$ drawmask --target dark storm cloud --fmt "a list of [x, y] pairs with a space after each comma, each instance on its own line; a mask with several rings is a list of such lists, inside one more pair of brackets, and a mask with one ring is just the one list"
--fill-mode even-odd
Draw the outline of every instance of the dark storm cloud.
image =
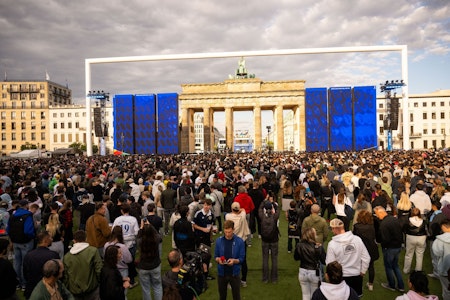
[[[382, 0], [340, 1], [318, 0], [296, 1], [292, 0], [270, 1], [110, 1], [66, 1], [48, 0], [44, 1], [4, 0], [0, 2], [0, 70], [2, 74], [6, 71], [9, 79], [44, 79], [46, 69], [53, 81], [63, 84], [67, 81], [76, 99], [84, 97], [84, 67], [86, 58], [166, 54], [218, 52], [368, 45], [408, 44], [411, 61], [417, 61], [432, 55], [448, 55], [450, 39], [449, 19], [450, 11], [444, 1], [394, 1]], [[309, 86], [330, 86], [349, 83], [374, 84], [387, 77], [398, 76], [398, 55], [374, 54], [338, 54], [278, 57], [246, 57], [248, 70], [264, 80], [297, 79], [306, 79]], [[212, 82], [223, 81], [233, 74], [237, 65], [237, 59], [221, 59], [96, 65], [92, 67], [92, 87], [116, 93], [179, 92], [181, 83]], [[393, 72], [387, 71], [386, 64], [392, 65]]]

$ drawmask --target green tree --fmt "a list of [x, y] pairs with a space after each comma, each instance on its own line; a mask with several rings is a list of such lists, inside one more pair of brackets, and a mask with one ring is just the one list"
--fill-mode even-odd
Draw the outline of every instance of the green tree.
[[[71, 144], [70, 143], [69, 148], [70, 148], [74, 149], [75, 153], [82, 154], [83, 152], [83, 144], [79, 142], [75, 142]], [[85, 145], [84, 146], [85, 148]]]
[[21, 145], [21, 151], [26, 150], [33, 149], [37, 149], [37, 145], [29, 143], [30, 142], [27, 142], [23, 145]]

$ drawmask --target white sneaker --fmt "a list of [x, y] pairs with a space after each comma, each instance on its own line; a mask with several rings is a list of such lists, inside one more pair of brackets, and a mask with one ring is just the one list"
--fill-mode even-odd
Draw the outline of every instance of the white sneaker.
[[241, 281], [241, 287], [247, 287], [247, 285], [246, 281]]
[[366, 285], [369, 291], [373, 291], [373, 284], [370, 284], [368, 281]]

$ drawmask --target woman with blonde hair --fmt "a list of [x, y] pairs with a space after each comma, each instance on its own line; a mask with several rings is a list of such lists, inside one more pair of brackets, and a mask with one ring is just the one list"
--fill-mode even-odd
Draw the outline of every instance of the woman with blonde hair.
[[300, 260], [299, 276], [298, 276], [302, 292], [302, 299], [311, 299], [313, 292], [317, 289], [320, 279], [321, 264], [325, 264], [326, 254], [322, 244], [316, 242], [316, 232], [314, 228], [307, 228], [304, 232], [300, 241], [297, 246], [294, 253], [294, 260]]
[[408, 217], [409, 219], [411, 209], [413, 206], [412, 202], [409, 199], [409, 198], [408, 194], [404, 191], [402, 191], [400, 196], [400, 200], [398, 201], [397, 208], [398, 219], [402, 227], [408, 222]]
[[51, 250], [55, 251], [59, 255], [61, 259], [64, 257], [64, 246], [63, 241], [64, 231], [63, 226], [60, 221], [59, 219], [59, 215], [55, 213], [52, 213], [49, 217], [48, 223], [47, 223], [46, 227], [46, 231], [49, 232], [49, 233], [53, 240], [51, 246], [47, 247]]

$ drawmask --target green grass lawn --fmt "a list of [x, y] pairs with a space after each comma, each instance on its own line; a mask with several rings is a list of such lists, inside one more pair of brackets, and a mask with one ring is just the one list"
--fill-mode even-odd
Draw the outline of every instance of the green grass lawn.
[[[301, 299], [301, 291], [298, 276], [299, 262], [294, 260], [293, 255], [287, 252], [287, 223], [284, 218], [280, 218], [280, 230], [282, 234], [279, 244], [279, 255], [278, 259], [279, 269], [279, 281], [275, 284], [270, 283], [266, 284], [261, 282], [262, 272], [261, 240], [256, 237], [252, 241], [252, 247], [248, 248], [248, 256], [247, 260], [249, 270], [247, 278], [247, 288], [241, 288], [241, 295], [242, 299], [277, 299], [296, 300]], [[364, 294], [363, 299], [394, 299], [402, 293], [394, 292], [385, 289], [380, 286], [380, 282], [387, 282], [384, 270], [382, 255], [380, 250], [381, 257], [375, 264], [375, 270], [376, 272], [373, 292], [368, 291], [365, 285], [368, 279], [367, 273], [364, 280]], [[200, 299], [218, 299], [217, 280], [208, 281], [209, 288], [204, 294], [200, 295]], [[439, 280], [429, 278], [429, 283], [430, 293], [441, 297], [441, 286]], [[427, 249], [424, 259], [423, 268], [426, 273], [430, 273], [432, 269], [429, 249]], [[141, 299], [141, 290], [139, 286], [130, 291], [127, 299]], [[163, 253], [168, 253], [171, 246], [170, 236], [166, 236], [164, 242]], [[162, 263], [162, 268], [164, 273], [168, 268], [167, 260], [163, 258]], [[214, 262], [211, 272], [215, 278], [217, 273], [217, 268]], [[404, 249], [400, 257], [400, 268], [403, 269], [403, 263]], [[407, 288], [407, 282], [408, 276], [404, 274], [403, 278]], [[232, 299], [231, 292], [229, 289], [228, 299]], [[216, 234], [215, 238], [220, 236]]]
[[[279, 281], [275, 284], [270, 283], [266, 284], [261, 282], [262, 270], [261, 240], [257, 238], [253, 238], [252, 247], [248, 248], [248, 256], [247, 260], [249, 270], [247, 278], [248, 287], [241, 289], [241, 295], [242, 299], [277, 299], [296, 300], [301, 299], [301, 291], [298, 276], [299, 262], [295, 261], [292, 254], [287, 253], [287, 223], [284, 217], [280, 217], [280, 228], [281, 236], [279, 244], [279, 255], [278, 259], [279, 271]], [[382, 255], [379, 260], [375, 263], [375, 270], [376, 272], [373, 292], [368, 291], [365, 285], [368, 279], [368, 273], [364, 279], [364, 294], [363, 299], [394, 299], [402, 293], [394, 292], [385, 289], [380, 286], [380, 282], [387, 282], [384, 270]], [[171, 236], [165, 236], [163, 243], [162, 274], [164, 274], [169, 268], [166, 256], [171, 248]], [[198, 298], [202, 299], [219, 299], [216, 280], [208, 281], [209, 289]], [[429, 278], [429, 283], [430, 293], [441, 297], [441, 286], [439, 280]], [[141, 299], [141, 287], [140, 285], [128, 291], [128, 300]], [[423, 266], [425, 273], [430, 273], [432, 269], [429, 249], [427, 248], [424, 259]], [[217, 268], [213, 258], [213, 265], [210, 273], [216, 278]], [[400, 269], [403, 270], [403, 263], [404, 249], [400, 257]], [[406, 288], [408, 276], [403, 274]], [[232, 299], [231, 292], [229, 289], [228, 299]], [[414, 269], [414, 261], [411, 269]], [[215, 238], [220, 237], [217, 234]]]

